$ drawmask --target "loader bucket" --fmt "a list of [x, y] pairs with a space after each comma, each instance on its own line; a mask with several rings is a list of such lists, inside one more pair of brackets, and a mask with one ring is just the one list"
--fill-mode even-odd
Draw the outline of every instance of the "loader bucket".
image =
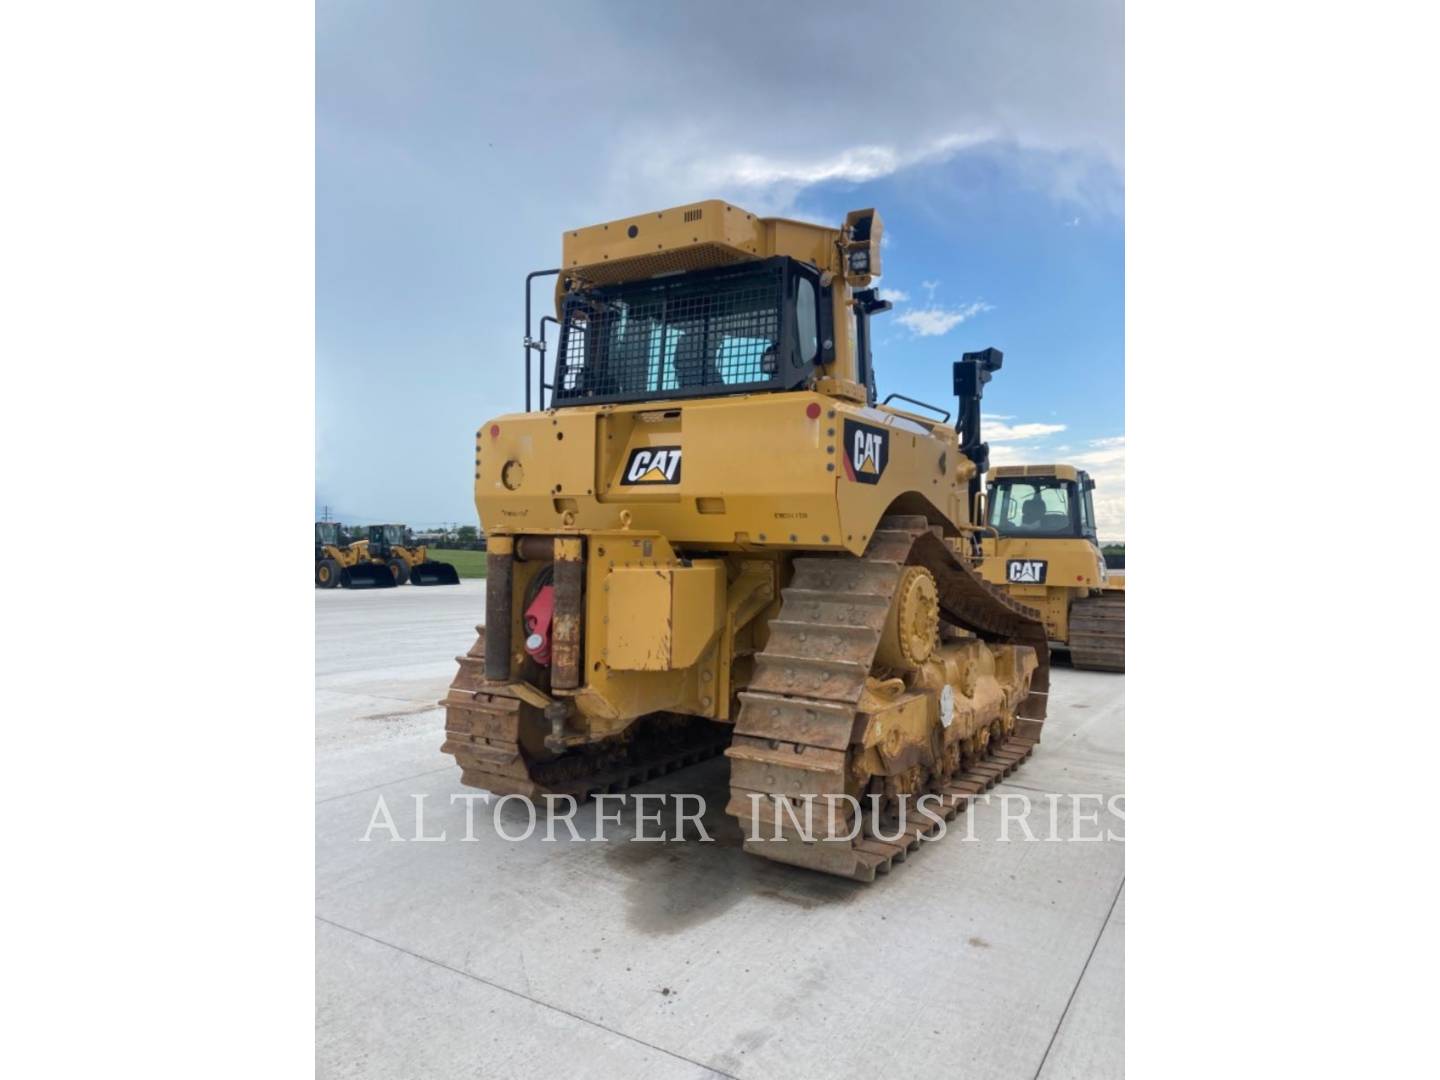
[[342, 571], [341, 584], [348, 588], [385, 588], [396, 587], [395, 579], [387, 565], [367, 562], [361, 562]]
[[424, 561], [413, 566], [411, 572], [411, 583], [418, 586], [437, 585], [458, 585], [460, 581], [457, 570], [452, 564], [436, 561]]

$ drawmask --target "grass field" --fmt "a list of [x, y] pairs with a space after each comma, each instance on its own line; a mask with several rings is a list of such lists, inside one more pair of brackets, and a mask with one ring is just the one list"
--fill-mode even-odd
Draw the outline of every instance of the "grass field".
[[428, 558], [453, 564], [461, 578], [484, 578], [486, 573], [486, 553], [482, 551], [430, 548], [428, 552]]

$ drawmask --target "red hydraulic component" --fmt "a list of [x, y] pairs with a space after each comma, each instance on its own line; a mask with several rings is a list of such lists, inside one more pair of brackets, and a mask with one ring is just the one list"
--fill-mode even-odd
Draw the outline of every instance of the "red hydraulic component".
[[535, 598], [525, 612], [524, 621], [527, 635], [525, 643], [525, 651], [541, 665], [549, 666], [551, 658], [551, 636], [554, 608], [554, 589], [552, 585], [545, 585], [538, 592]]

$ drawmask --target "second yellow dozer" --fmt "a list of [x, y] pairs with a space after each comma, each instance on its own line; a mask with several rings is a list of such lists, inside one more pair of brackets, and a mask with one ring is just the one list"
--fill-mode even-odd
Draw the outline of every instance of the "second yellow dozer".
[[[475, 503], [488, 537], [486, 618], [444, 701], [447, 751], [462, 768], [462, 782], [504, 794], [534, 797], [610, 792], [719, 752], [729, 756], [730, 792], [726, 809], [740, 827], [747, 852], [834, 875], [870, 881], [1028, 757], [1042, 735], [1049, 671], [1045, 629], [1037, 614], [985, 582], [972, 510], [989, 453], [979, 435], [982, 386], [1002, 364], [998, 350], [969, 353], [953, 365], [959, 422], [877, 403], [869, 334], [871, 317], [889, 307], [869, 286], [880, 271], [881, 218], [872, 209], [849, 213], [843, 227], [759, 217], [715, 199], [564, 233], [562, 267], [527, 278], [526, 412], [499, 416], [476, 431]], [[542, 340], [530, 337], [529, 281], [556, 274], [556, 317], [541, 320]], [[557, 351], [547, 382], [543, 325], [558, 325]], [[531, 411], [531, 353], [540, 351], [538, 410]], [[936, 818], [915, 814], [924, 794]]]
[[1094, 481], [1085, 471], [1069, 465], [998, 466], [991, 471], [985, 502], [992, 531], [982, 542], [985, 559], [980, 568], [986, 580], [1007, 590], [1014, 599], [1041, 612], [1050, 642], [1068, 651], [1074, 668], [1124, 672], [1125, 616], [1124, 572], [1109, 569], [1098, 541], [1093, 506]]

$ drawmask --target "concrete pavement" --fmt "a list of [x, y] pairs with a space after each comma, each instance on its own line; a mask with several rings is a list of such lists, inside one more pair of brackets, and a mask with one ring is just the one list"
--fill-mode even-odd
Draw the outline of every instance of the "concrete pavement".
[[[459, 587], [317, 592], [317, 1066], [325, 1077], [493, 1076], [824, 1077], [895, 1074], [1008, 1078], [1119, 1077], [1123, 1070], [1124, 842], [1027, 841], [997, 800], [973, 809], [973, 841], [959, 828], [866, 887], [743, 856], [738, 830], [723, 816], [727, 771], [723, 757], [635, 789], [644, 792], [696, 791], [708, 800], [705, 823], [715, 843], [629, 843], [631, 815], [608, 843], [506, 842], [491, 829], [488, 809], [475, 805], [475, 839], [470, 841], [458, 770], [443, 754], [440, 698], [483, 613], [483, 581], [466, 581]], [[1028, 795], [1039, 808], [1026, 820], [1037, 833], [1050, 829], [1044, 793], [1115, 795], [1123, 792], [1124, 676], [1056, 668], [1044, 741], [1034, 757], [994, 794]], [[1123, 823], [1095, 799], [1077, 806], [1062, 798], [1053, 807], [1059, 835], [1123, 833]], [[403, 841], [372, 827], [382, 797]], [[502, 820], [518, 833], [524, 815], [509, 805]], [[425, 834], [445, 840], [414, 840], [417, 796]], [[576, 817], [586, 832], [593, 804]]]

